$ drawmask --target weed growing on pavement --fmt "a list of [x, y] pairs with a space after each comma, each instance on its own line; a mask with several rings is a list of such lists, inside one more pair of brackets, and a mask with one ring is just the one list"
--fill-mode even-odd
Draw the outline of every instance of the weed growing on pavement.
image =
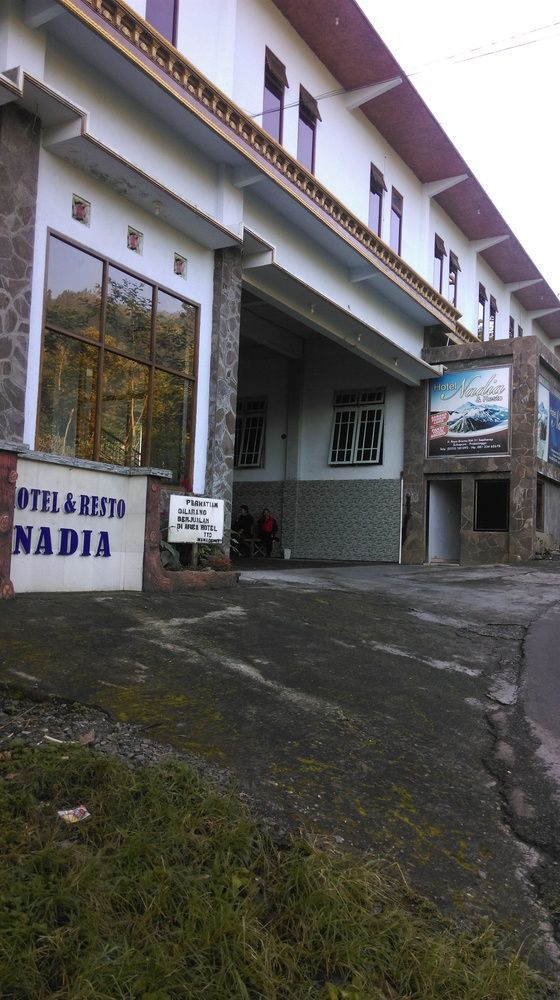
[[[546, 985], [518, 956], [500, 957], [492, 928], [486, 924], [469, 933], [455, 929], [432, 905], [411, 893], [395, 868], [316, 850], [301, 839], [280, 847], [258, 829], [234, 798], [216, 794], [187, 767], [174, 763], [134, 770], [118, 760], [73, 747], [38, 749], [16, 746], [0, 760], [0, 822], [4, 847], [0, 861], [0, 996], [13, 1000], [64, 998], [79, 1000], [181, 1000], [206, 997], [210, 1000], [469, 1000], [534, 1000], [548, 996]], [[56, 810], [84, 804], [92, 818], [73, 825], [64, 825]]]

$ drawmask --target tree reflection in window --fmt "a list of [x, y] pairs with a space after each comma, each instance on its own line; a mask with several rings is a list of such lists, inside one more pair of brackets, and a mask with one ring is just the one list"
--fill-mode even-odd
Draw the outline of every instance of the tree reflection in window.
[[89, 459], [93, 454], [94, 441], [97, 370], [97, 349], [69, 337], [65, 337], [46, 331], [44, 340], [42, 366], [41, 410], [38, 433], [37, 446], [40, 451]]
[[127, 354], [147, 360], [150, 358], [151, 336], [151, 324], [153, 287], [113, 267], [109, 267], [105, 333], [105, 346], [119, 349]]
[[101, 415], [100, 460], [114, 464], [130, 466], [141, 466], [146, 432], [147, 405], [148, 399], [148, 367], [107, 351], [104, 362], [103, 393]]
[[77, 247], [51, 235], [49, 245], [37, 447], [44, 451], [130, 466], [149, 465], [171, 469], [177, 482], [187, 476], [191, 448], [193, 397], [196, 355], [197, 308], [192, 304]]

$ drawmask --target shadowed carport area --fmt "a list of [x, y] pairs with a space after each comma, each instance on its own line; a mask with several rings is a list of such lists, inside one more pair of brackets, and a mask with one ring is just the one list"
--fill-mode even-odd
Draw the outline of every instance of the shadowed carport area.
[[118, 594], [23, 596], [2, 606], [2, 680], [19, 688], [101, 707], [118, 719], [139, 724], [150, 737], [229, 770], [236, 785], [248, 795], [257, 813], [280, 828], [304, 829], [340, 849], [368, 851], [401, 861], [416, 887], [456, 914], [493, 916], [511, 930], [515, 940], [538, 939], [553, 951], [552, 926], [557, 925], [559, 821], [557, 791], [538, 753], [537, 741], [523, 714], [523, 642], [528, 626], [551, 606], [559, 591], [560, 565], [545, 563], [526, 567], [473, 568], [362, 566], [261, 569], [243, 573], [240, 586], [232, 590], [170, 595]]

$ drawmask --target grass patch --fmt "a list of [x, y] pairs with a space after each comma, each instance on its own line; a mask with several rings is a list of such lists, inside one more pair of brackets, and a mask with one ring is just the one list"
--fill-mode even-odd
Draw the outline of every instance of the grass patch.
[[[134, 770], [117, 760], [74, 747], [34, 749], [17, 746], [0, 761], [0, 825], [4, 845], [0, 861], [0, 996], [12, 1000], [67, 998], [74, 1000], [182, 1000], [186, 998], [295, 1000], [533, 1000], [549, 996], [546, 985], [518, 956], [499, 956], [492, 926], [484, 924], [474, 932], [461, 932], [439, 914], [435, 907], [411, 893], [393, 868], [318, 851], [300, 840], [281, 850], [254, 825], [236, 801], [216, 794], [189, 769], [176, 763]], [[57, 810], [83, 804], [91, 811], [92, 819], [69, 827], [56, 817]]]

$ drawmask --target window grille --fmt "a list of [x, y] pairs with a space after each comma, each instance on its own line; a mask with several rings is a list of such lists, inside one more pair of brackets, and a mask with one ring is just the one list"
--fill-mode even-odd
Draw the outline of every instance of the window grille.
[[259, 468], [263, 466], [265, 430], [266, 424], [266, 400], [262, 398], [245, 398], [238, 401], [236, 426], [236, 432], [234, 462], [236, 468]]
[[356, 464], [379, 464], [382, 459], [382, 452], [384, 413], [384, 390], [350, 390], [335, 393], [329, 464], [333, 465]]

